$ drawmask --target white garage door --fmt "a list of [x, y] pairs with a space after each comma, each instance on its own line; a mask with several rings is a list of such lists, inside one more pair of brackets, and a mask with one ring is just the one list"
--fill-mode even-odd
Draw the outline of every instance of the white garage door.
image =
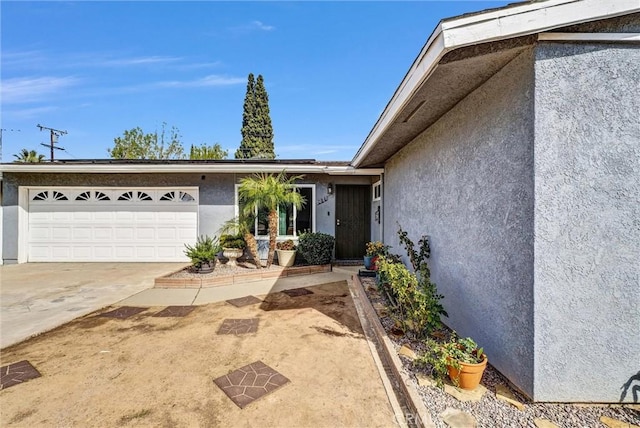
[[187, 261], [184, 244], [195, 242], [197, 236], [198, 206], [198, 188], [179, 189], [173, 188], [39, 188], [29, 190], [29, 224], [28, 259], [32, 262], [90, 261], [95, 262], [120, 261], [127, 262]]

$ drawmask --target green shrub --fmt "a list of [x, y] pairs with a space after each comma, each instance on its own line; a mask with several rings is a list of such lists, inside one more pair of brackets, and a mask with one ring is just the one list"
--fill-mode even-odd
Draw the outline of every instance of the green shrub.
[[440, 315], [448, 316], [440, 302], [444, 296], [438, 294], [436, 286], [430, 279], [430, 273], [426, 260], [430, 254], [429, 242], [428, 237], [424, 236], [419, 240], [419, 250], [415, 251], [413, 242], [409, 239], [407, 233], [399, 228], [398, 234], [401, 242], [407, 251], [410, 260], [417, 274], [410, 272], [405, 265], [394, 257], [381, 257], [377, 262], [379, 278], [378, 287], [387, 297], [393, 308], [392, 315], [405, 331], [411, 332], [417, 337], [426, 337], [433, 331], [441, 326]]
[[197, 240], [194, 246], [185, 244], [186, 249], [184, 252], [186, 256], [190, 258], [192, 263], [195, 267], [200, 268], [203, 263], [208, 263], [214, 260], [221, 249], [216, 236], [212, 238], [206, 235], [201, 235]]
[[335, 239], [333, 236], [326, 234], [317, 232], [315, 233], [304, 233], [300, 235], [298, 246], [298, 250], [306, 262], [312, 265], [319, 265], [331, 263], [333, 256], [333, 251], [335, 243]]
[[229, 234], [225, 234], [220, 236], [220, 244], [222, 248], [227, 248], [244, 249], [246, 246], [245, 240], [241, 234], [233, 235]]

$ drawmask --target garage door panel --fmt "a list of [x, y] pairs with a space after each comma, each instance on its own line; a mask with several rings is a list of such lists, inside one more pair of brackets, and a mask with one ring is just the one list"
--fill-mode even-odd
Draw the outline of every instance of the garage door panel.
[[93, 228], [93, 236], [94, 240], [111, 241], [113, 238], [113, 231], [111, 227], [104, 227], [98, 226]]
[[91, 227], [84, 226], [84, 227], [80, 226], [76, 226], [72, 228], [72, 232], [73, 240], [84, 240], [88, 241], [92, 239], [93, 231]]
[[94, 257], [97, 260], [106, 261], [114, 259], [113, 258], [113, 247], [111, 246], [101, 246], [97, 245], [93, 247], [93, 251]]
[[146, 222], [155, 221], [155, 213], [151, 212], [136, 212], [135, 215], [135, 220], [138, 222]]
[[135, 229], [135, 235], [138, 240], [154, 240], [155, 238], [155, 233], [156, 229], [151, 227], [147, 228], [142, 227], [138, 227], [136, 228]]
[[[194, 198], [179, 198], [184, 192], [171, 189], [129, 189], [66, 188], [61, 189], [30, 189], [29, 222], [29, 261], [187, 261], [184, 251], [184, 244], [195, 242], [197, 235], [198, 194], [196, 189], [187, 190]], [[125, 193], [128, 200], [117, 200]], [[160, 201], [167, 194], [174, 197]]]
[[33, 241], [49, 240], [50, 238], [50, 228], [46, 226], [42, 227], [36, 226], [32, 226], [31, 231], [31, 237]]
[[154, 246], [145, 246], [139, 245], [137, 246], [136, 247], [136, 258], [140, 260], [154, 260], [155, 258], [155, 250]]
[[71, 227], [69, 226], [64, 226], [60, 227], [52, 227], [52, 240], [57, 241], [64, 240], [62, 241], [67, 241], [71, 240], [72, 233], [71, 231]]
[[71, 212], [65, 212], [55, 211], [51, 213], [51, 219], [54, 221], [68, 222], [73, 220], [73, 213]]
[[93, 220], [97, 221], [98, 222], [109, 222], [109, 223], [113, 222], [115, 215], [115, 213], [111, 211], [95, 211], [91, 214], [93, 214]]
[[177, 237], [177, 231], [175, 228], [165, 227], [160, 227], [158, 228], [157, 229], [157, 239], [160, 240], [175, 240]]
[[75, 244], [72, 248], [72, 256], [74, 260], [88, 261], [92, 259], [93, 254], [92, 250], [92, 246], [86, 245], [82, 246], [82, 245]]

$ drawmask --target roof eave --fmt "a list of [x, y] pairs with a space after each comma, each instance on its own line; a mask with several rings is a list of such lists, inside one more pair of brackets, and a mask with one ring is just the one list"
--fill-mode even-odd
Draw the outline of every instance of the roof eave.
[[378, 143], [380, 139], [402, 111], [421, 86], [431, 75], [444, 55], [450, 51], [468, 46], [534, 34], [562, 27], [597, 20], [610, 18], [640, 11], [640, 5], [637, 0], [617, 0], [613, 2], [604, 2], [600, 0], [547, 0], [549, 1], [513, 5], [469, 16], [464, 16], [441, 21], [423, 48], [355, 156], [351, 163], [355, 168], [362, 166], [368, 156]]

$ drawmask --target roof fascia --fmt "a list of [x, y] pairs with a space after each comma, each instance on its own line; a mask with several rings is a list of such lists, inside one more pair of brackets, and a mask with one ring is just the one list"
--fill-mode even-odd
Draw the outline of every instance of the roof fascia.
[[462, 17], [441, 21], [396, 91], [383, 112], [351, 162], [356, 167], [360, 166], [381, 136], [396, 119], [415, 93], [430, 76], [443, 56], [450, 51], [460, 48], [473, 45], [533, 34], [557, 28], [600, 19], [604, 19], [640, 11], [640, 3], [636, 0], [617, 0], [613, 1], [593, 0], [550, 0], [543, 2], [529, 3]]
[[308, 165], [280, 164], [269, 165], [261, 164], [253, 164], [230, 165], [220, 164], [216, 165], [196, 164], [181, 165], [175, 164], [54, 164], [38, 164], [16, 163], [0, 165], [0, 172], [43, 173], [89, 173], [93, 174], [102, 173], [119, 173], [126, 174], [149, 173], [254, 173], [258, 172], [273, 173], [278, 173], [284, 170], [291, 173], [346, 175], [379, 175], [384, 171], [379, 168], [364, 168], [360, 169], [349, 166]]

